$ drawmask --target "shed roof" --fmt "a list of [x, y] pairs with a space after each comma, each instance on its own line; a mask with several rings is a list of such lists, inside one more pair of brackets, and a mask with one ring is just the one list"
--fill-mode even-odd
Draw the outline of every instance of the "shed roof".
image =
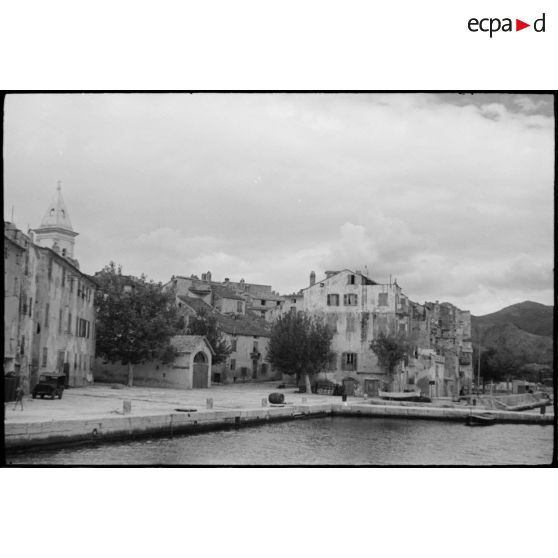
[[172, 346], [176, 348], [180, 352], [191, 353], [199, 349], [200, 344], [205, 344], [210, 351], [212, 355], [216, 354], [205, 336], [195, 335], [176, 335], [171, 338], [171, 342]]

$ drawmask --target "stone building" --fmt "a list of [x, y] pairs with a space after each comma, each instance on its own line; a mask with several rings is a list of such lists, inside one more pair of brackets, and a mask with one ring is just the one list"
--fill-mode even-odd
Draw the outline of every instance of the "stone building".
[[[188, 277], [176, 276], [163, 286], [163, 290], [171, 290], [175, 294], [178, 310], [186, 317], [187, 321], [201, 311], [215, 317], [219, 331], [232, 350], [228, 358], [223, 362], [212, 365], [212, 381], [216, 383], [233, 383], [239, 381], [265, 381], [279, 379], [280, 375], [265, 360], [271, 329], [270, 325], [261, 315], [261, 311], [254, 312], [249, 305], [248, 299], [242, 296], [242, 288], [226, 280], [222, 283], [211, 281], [211, 273], [207, 272], [199, 278], [195, 276]], [[267, 291], [259, 294], [267, 296]]]
[[[158, 361], [149, 361], [134, 365], [134, 385], [141, 386], [167, 387], [187, 389], [198, 388], [208, 388], [211, 384], [211, 371], [213, 350], [204, 336], [178, 335], [171, 338], [171, 343], [176, 349], [178, 354], [172, 363], [165, 364]], [[126, 384], [128, 380], [128, 365], [120, 362], [112, 363], [98, 359], [95, 368], [95, 380], [100, 381]]]
[[[332, 347], [333, 354], [327, 370], [321, 376], [338, 383], [344, 383], [350, 394], [354, 390], [375, 395], [382, 389], [419, 389], [422, 393], [435, 397], [447, 397], [458, 394], [461, 388], [469, 386], [472, 378], [470, 327], [470, 313], [462, 311], [447, 303], [421, 305], [410, 300], [396, 282], [379, 283], [357, 271], [345, 269], [340, 271], [326, 271], [323, 279], [317, 282], [314, 271], [310, 275], [310, 285], [295, 295], [284, 297], [284, 303], [271, 314], [275, 318], [285, 312], [304, 311], [323, 319], [333, 332]], [[393, 385], [387, 386], [385, 371], [380, 368], [376, 357], [369, 345], [381, 333], [403, 335], [411, 346], [411, 354], [399, 368]]]
[[25, 249], [23, 255], [23, 271], [18, 292], [19, 302], [19, 375], [26, 390], [32, 389], [38, 380], [40, 373], [57, 371], [65, 374], [68, 386], [80, 386], [92, 381], [92, 366], [95, 353], [95, 318], [94, 295], [96, 285], [93, 279], [79, 270], [79, 264], [74, 255], [74, 243], [77, 233], [73, 231], [59, 185], [56, 197], [50, 205], [39, 227], [25, 235], [10, 223], [5, 224], [5, 249], [7, 236], [11, 239], [20, 239]]

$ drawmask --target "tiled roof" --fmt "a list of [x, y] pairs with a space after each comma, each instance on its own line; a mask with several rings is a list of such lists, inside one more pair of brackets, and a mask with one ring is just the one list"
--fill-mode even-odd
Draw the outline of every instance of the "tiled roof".
[[223, 298], [238, 300], [245, 300], [239, 296], [231, 289], [225, 286], [211, 282], [210, 286], [212, 290], [218, 297]]
[[251, 315], [239, 315], [221, 314], [212, 307], [200, 299], [179, 295], [178, 298], [193, 309], [196, 312], [203, 310], [211, 314], [216, 318], [221, 330], [226, 333], [240, 335], [270, 337], [270, 325], [262, 319]]
[[171, 338], [171, 342], [172, 346], [176, 348], [180, 352], [191, 353], [198, 348], [200, 343], [205, 344], [210, 350], [214, 355], [214, 351], [205, 337], [206, 336], [194, 335], [177, 335]]

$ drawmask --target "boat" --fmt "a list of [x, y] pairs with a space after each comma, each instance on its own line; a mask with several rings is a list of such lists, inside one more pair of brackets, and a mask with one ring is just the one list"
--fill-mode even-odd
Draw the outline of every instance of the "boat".
[[496, 420], [493, 414], [489, 413], [475, 413], [477, 414], [472, 414], [468, 416], [466, 421], [466, 425], [471, 426], [486, 426], [490, 425], [495, 424]]
[[416, 401], [420, 400], [421, 396], [421, 391], [397, 392], [385, 392], [380, 390], [378, 393], [382, 399], [400, 401]]

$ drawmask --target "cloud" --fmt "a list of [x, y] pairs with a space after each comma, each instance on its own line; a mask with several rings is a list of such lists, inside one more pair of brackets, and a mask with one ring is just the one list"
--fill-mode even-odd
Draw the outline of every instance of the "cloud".
[[[381, 280], [396, 276], [411, 298], [441, 299], [444, 295], [479, 309], [494, 309], [494, 288], [508, 297], [534, 298], [550, 304], [548, 266], [553, 254], [554, 121], [551, 96], [484, 94], [471, 96], [443, 94], [301, 95], [59, 95], [9, 96], [6, 103], [4, 154], [6, 208], [16, 205], [16, 223], [36, 227], [60, 177], [71, 218], [79, 234], [75, 250], [85, 271], [94, 272], [112, 259], [123, 264], [130, 274], [144, 272], [160, 281], [174, 275], [212, 271], [212, 276], [266, 283], [285, 293], [306, 286], [310, 269], [319, 275], [329, 268], [368, 266], [371, 274]], [[533, 285], [540, 289], [541, 299], [533, 295]]]

